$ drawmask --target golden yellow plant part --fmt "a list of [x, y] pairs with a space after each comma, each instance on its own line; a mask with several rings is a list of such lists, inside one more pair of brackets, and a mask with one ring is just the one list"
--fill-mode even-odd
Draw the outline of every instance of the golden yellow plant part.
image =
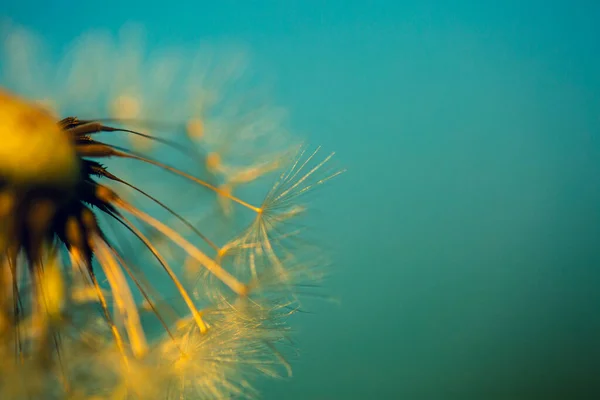
[[53, 117], [41, 108], [34, 106], [12, 94], [0, 89], [0, 174], [15, 184], [25, 186], [34, 186], [39, 184], [50, 185], [54, 187], [68, 188], [75, 184], [79, 178], [79, 164], [74, 145], [64, 131], [60, 129]]
[[[235, 102], [220, 91], [231, 71], [222, 80], [195, 78], [170, 92], [173, 80], [152, 78], [145, 75], [163, 63], [138, 65], [139, 45], [125, 46], [118, 57], [88, 38], [66, 60], [70, 78], [37, 73], [38, 62], [29, 62], [8, 80], [17, 91], [19, 78], [59, 82], [49, 95], [41, 90], [22, 90], [32, 97], [26, 101], [0, 88], [0, 290], [0, 399], [207, 399], [257, 396], [252, 384], [258, 376], [291, 376], [291, 367], [282, 352], [289, 345], [287, 318], [298, 309], [302, 285], [317, 283], [323, 264], [319, 247], [300, 239], [294, 220], [307, 210], [301, 197], [339, 173], [321, 171], [332, 155], [319, 162], [316, 152], [291, 155], [292, 143], [281, 120], [286, 114], [249, 96], [247, 90], [234, 89], [242, 97]], [[264, 200], [242, 199], [254, 193], [241, 188], [276, 171], [282, 173]], [[32, 51], [16, 31], [11, 50]], [[157, 145], [155, 149], [136, 142], [135, 151], [117, 144], [129, 139]], [[56, 105], [56, 115], [51, 115], [37, 104], [44, 98]], [[162, 135], [187, 134], [185, 146]], [[205, 62], [197, 59], [189, 72], [195, 77]], [[66, 110], [76, 113], [72, 118], [62, 113]], [[190, 259], [199, 267], [191, 272]], [[219, 64], [215, 71], [227, 70]]]

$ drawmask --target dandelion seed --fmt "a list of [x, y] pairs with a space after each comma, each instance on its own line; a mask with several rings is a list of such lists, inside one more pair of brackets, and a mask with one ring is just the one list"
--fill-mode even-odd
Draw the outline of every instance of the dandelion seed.
[[[309, 264], [326, 262], [320, 257], [320, 249], [306, 242], [302, 243], [303, 249], [290, 248], [289, 245], [297, 246], [300, 242], [296, 238], [301, 234], [300, 230], [283, 229], [306, 211], [301, 198], [322, 184], [343, 172], [336, 170], [332, 171], [324, 170], [324, 166], [331, 160], [333, 153], [318, 161], [318, 149], [306, 156], [305, 150], [299, 151], [290, 168], [283, 172], [263, 202], [254, 220], [244, 233], [227, 244], [220, 249], [218, 260], [229, 266], [236, 271], [236, 276], [244, 276], [250, 282], [249, 287], [263, 290], [293, 286], [306, 278], [310, 280], [319, 280], [317, 275], [306, 275], [315, 270]], [[207, 277], [210, 281], [213, 277]]]

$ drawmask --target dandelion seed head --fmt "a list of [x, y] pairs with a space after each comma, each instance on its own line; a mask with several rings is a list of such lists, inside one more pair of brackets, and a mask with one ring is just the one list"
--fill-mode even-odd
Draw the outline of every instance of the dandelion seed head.
[[[243, 80], [249, 71], [246, 54], [233, 52], [225, 63], [217, 50], [211, 48], [191, 57], [173, 50], [154, 54], [145, 50], [143, 32], [135, 26], [123, 29], [116, 39], [100, 32], [81, 36], [57, 63], [40, 61], [37, 37], [20, 28], [7, 33], [0, 70], [7, 89], [0, 89], [0, 139], [7, 144], [0, 149], [0, 389], [0, 398], [127, 398], [156, 399], [251, 397], [257, 393], [252, 384], [258, 378], [292, 375], [286, 352], [290, 337], [286, 321], [294, 309], [299, 282], [316, 279], [321, 259], [316, 248], [303, 244], [292, 223], [307, 210], [298, 200], [330, 177], [319, 174], [326, 161], [315, 164], [315, 155], [297, 157], [286, 170], [285, 158], [296, 141], [286, 128], [284, 110], [271, 104]], [[263, 178], [277, 172], [282, 175], [262, 202], [255, 203], [239, 194], [265, 190]]]

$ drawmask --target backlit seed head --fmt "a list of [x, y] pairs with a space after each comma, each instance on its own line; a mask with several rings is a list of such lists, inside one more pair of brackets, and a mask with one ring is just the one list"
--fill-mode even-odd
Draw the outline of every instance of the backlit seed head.
[[[283, 352], [288, 343], [287, 317], [297, 309], [296, 296], [302, 283], [315, 284], [321, 266], [320, 249], [301, 239], [296, 224], [307, 208], [299, 200], [336, 174], [322, 175], [323, 165], [331, 158], [301, 152], [285, 167], [284, 157], [294, 143], [281, 123], [284, 114], [239, 85], [245, 65], [235, 58], [233, 63], [209, 62], [205, 57], [147, 58], [138, 40], [114, 47], [107, 41], [84, 37], [60, 64], [66, 66], [67, 77], [53, 70], [38, 71], [45, 63], [26, 56], [24, 66], [9, 71], [0, 57], [0, 73], [17, 72], [1, 83], [28, 97], [27, 101], [0, 90], [0, 399], [99, 399], [126, 399], [241, 398], [256, 396], [251, 384], [259, 376], [292, 376]], [[25, 41], [9, 46], [9, 56], [31, 52]], [[52, 115], [35, 104], [41, 98], [52, 102], [59, 116]], [[282, 174], [269, 191], [261, 177], [274, 172]], [[152, 153], [141, 151], [136, 140], [154, 144]], [[37, 82], [24, 91], [18, 82]], [[37, 81], [48, 82], [49, 91], [41, 90]], [[265, 198], [253, 198], [263, 187]], [[70, 196], [63, 196], [63, 188], [70, 188]]]

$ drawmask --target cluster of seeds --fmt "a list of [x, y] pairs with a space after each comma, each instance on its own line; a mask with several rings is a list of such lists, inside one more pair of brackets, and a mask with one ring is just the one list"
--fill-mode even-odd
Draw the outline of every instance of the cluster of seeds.
[[[305, 214], [304, 195], [339, 173], [326, 168], [332, 155], [320, 157], [319, 152], [299, 148], [284, 127], [285, 112], [243, 92], [236, 96], [246, 65], [239, 59], [212, 67], [221, 73], [210, 75], [206, 54], [187, 63], [172, 55], [152, 59], [143, 56], [138, 42], [129, 43], [130, 31], [114, 44], [104, 36], [87, 36], [76, 42], [55, 70], [35, 71], [35, 65], [49, 65], [36, 59], [35, 37], [21, 28], [9, 28], [0, 66], [0, 201], [0, 398], [160, 399], [252, 397], [256, 394], [252, 384], [257, 377], [292, 374], [286, 355], [290, 347], [288, 317], [299, 309], [297, 288], [319, 280], [324, 262], [320, 248], [302, 237], [303, 231], [296, 222]], [[267, 182], [271, 184], [255, 205], [239, 193], [256, 199]]]

